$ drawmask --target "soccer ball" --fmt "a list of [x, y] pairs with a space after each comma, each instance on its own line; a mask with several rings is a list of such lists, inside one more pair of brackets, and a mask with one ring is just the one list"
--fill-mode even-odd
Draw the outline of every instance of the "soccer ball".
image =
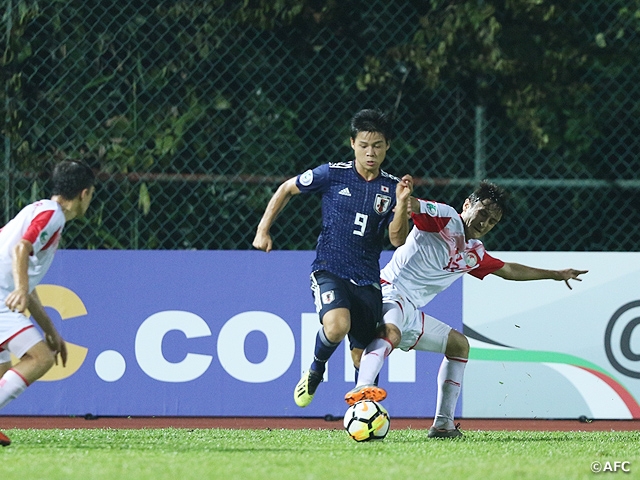
[[349, 435], [357, 442], [382, 439], [387, 435], [390, 425], [390, 418], [387, 411], [383, 406], [376, 402], [371, 400], [361, 400], [348, 408], [344, 416], [344, 426]]

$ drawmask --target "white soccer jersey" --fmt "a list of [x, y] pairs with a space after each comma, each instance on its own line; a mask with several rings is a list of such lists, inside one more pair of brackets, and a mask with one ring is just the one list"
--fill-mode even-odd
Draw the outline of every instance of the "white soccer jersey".
[[0, 296], [1, 306], [4, 307], [4, 300], [15, 288], [12, 270], [12, 253], [15, 246], [22, 238], [28, 241], [33, 245], [33, 252], [29, 259], [28, 273], [29, 279], [29, 291], [31, 292], [42, 279], [48, 270], [53, 260], [65, 222], [65, 216], [59, 203], [51, 200], [41, 200], [25, 207], [7, 224], [0, 231]]
[[416, 308], [421, 308], [463, 274], [468, 273], [481, 279], [486, 275], [502, 268], [505, 263], [490, 256], [486, 251], [482, 242], [476, 239], [465, 241], [464, 226], [461, 218], [455, 209], [448, 205], [431, 201], [420, 200], [420, 214], [411, 214], [414, 225], [404, 244], [395, 251], [391, 260], [381, 271], [381, 280], [392, 284], [403, 291]]

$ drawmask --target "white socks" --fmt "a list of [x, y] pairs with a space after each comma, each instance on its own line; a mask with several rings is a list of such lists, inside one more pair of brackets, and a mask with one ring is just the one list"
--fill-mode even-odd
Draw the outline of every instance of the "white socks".
[[468, 359], [456, 357], [449, 357], [445, 356], [440, 367], [437, 380], [438, 386], [436, 410], [436, 414], [433, 427], [450, 430], [455, 428], [454, 421], [455, 408], [458, 400], [461, 388], [464, 372]]
[[0, 410], [9, 403], [9, 402], [17, 397], [26, 389], [28, 385], [23, 378], [15, 370], [9, 369], [0, 380]]
[[391, 353], [393, 347], [387, 338], [375, 338], [366, 348], [363, 353], [361, 360], [356, 387], [367, 385], [373, 385], [384, 363], [385, 358]]

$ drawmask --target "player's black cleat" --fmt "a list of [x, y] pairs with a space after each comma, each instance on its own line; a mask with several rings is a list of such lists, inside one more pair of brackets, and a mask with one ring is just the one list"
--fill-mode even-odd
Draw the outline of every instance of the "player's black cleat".
[[460, 423], [457, 423], [453, 429], [446, 429], [431, 427], [428, 432], [428, 438], [451, 438], [462, 437], [463, 433], [459, 429]]

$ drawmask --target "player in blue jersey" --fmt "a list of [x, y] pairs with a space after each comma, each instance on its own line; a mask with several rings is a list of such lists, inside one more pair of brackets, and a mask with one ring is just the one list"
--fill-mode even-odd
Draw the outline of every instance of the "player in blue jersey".
[[[351, 120], [351, 145], [355, 153], [355, 159], [347, 162], [323, 164], [286, 181], [279, 187], [269, 202], [258, 226], [253, 246], [268, 253], [272, 248], [272, 241], [269, 231], [273, 222], [292, 196], [302, 193], [318, 193], [322, 195], [322, 227], [312, 268], [311, 281], [316, 307], [322, 326], [317, 334], [313, 362], [309, 370], [304, 373], [293, 393], [297, 406], [304, 407], [310, 403], [324, 374], [326, 363], [345, 336], [349, 335], [352, 348], [364, 348], [375, 336], [377, 326], [382, 317], [382, 304], [379, 274], [379, 259], [387, 228], [391, 244], [397, 247], [403, 244], [409, 231], [408, 212], [413, 183], [411, 176], [405, 175], [401, 180], [383, 171], [380, 167], [390, 146], [391, 128], [389, 118], [379, 110], [361, 110]], [[354, 356], [354, 365], [359, 366], [359, 356]]]

